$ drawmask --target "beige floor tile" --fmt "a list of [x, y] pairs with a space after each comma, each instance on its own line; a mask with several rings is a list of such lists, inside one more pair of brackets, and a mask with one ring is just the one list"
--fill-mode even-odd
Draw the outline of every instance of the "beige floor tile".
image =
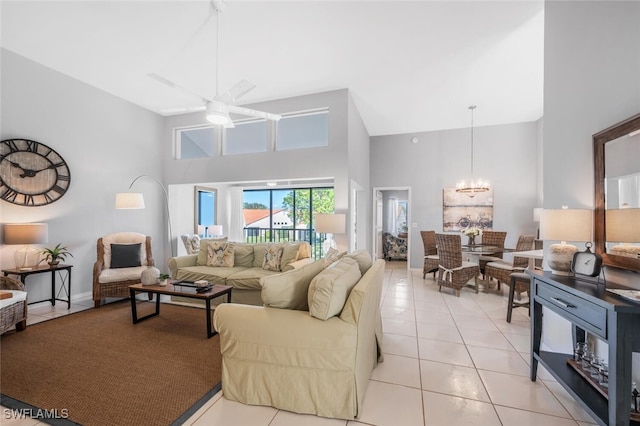
[[418, 358], [418, 346], [415, 337], [409, 336], [397, 335], [388, 333], [384, 333], [383, 340], [383, 353], [403, 356], [407, 357]]
[[420, 310], [415, 310], [415, 316], [416, 322], [428, 323], [435, 325], [444, 326], [455, 327], [455, 323], [452, 316], [447, 312], [436, 312]]
[[193, 422], [199, 418], [219, 400], [222, 396], [222, 391], [219, 391], [193, 414], [185, 423], [185, 426], [190, 426]]
[[279, 410], [271, 423], [269, 423], [269, 426], [298, 426], [302, 425], [307, 426], [346, 426], [347, 422], [346, 420], [320, 417], [312, 415], [306, 415], [294, 413], [282, 410]]
[[417, 337], [416, 325], [415, 321], [410, 321], [394, 319], [384, 318], [382, 320], [384, 332], [389, 332], [387, 333]]
[[417, 323], [417, 334], [419, 338], [422, 338], [454, 343], [464, 343], [457, 328], [453, 326], [440, 326], [427, 323]]
[[548, 415], [506, 407], [496, 406], [496, 409], [503, 425], [534, 426], [576, 426], [577, 424], [574, 420], [556, 417]]
[[540, 382], [533, 382], [527, 377], [513, 375], [482, 370], [478, 372], [488, 392], [492, 402], [496, 405], [500, 405], [565, 418], [571, 418], [570, 414], [564, 408], [553, 394]]
[[597, 423], [562, 386], [560, 383], [553, 381], [542, 381], [560, 401], [563, 406], [571, 415], [575, 420], [590, 423]]
[[498, 332], [473, 329], [461, 329], [460, 333], [465, 344], [469, 345], [487, 347], [506, 350], [515, 351], [515, 349], [504, 336], [502, 333]]
[[512, 345], [518, 352], [525, 353], [529, 353], [531, 345], [531, 340], [529, 335], [508, 333], [503, 332], [503, 334]]
[[439, 303], [433, 303], [433, 299], [427, 300], [415, 300], [415, 308], [416, 312], [419, 311], [431, 313], [438, 313], [450, 315], [449, 307], [443, 302]]
[[363, 403], [362, 412], [358, 421], [368, 425], [384, 426], [389, 425], [416, 426], [424, 426], [421, 389], [417, 389], [370, 380]]
[[400, 320], [413, 321], [415, 320], [415, 312], [413, 308], [409, 306], [405, 307], [399, 307], [395, 305], [391, 305], [383, 304], [381, 311], [381, 317], [384, 318], [396, 319]]
[[529, 366], [524, 361], [518, 352], [490, 348], [477, 346], [466, 346], [477, 369], [487, 370], [529, 377]]
[[406, 386], [420, 388], [420, 373], [418, 359], [388, 354], [386, 354], [382, 363], [378, 364], [372, 373], [371, 380]]
[[507, 324], [506, 320], [494, 320], [495, 325], [501, 332], [513, 334], [530, 335], [530, 321], [524, 319], [520, 319], [512, 318], [512, 322]]
[[469, 367], [474, 367], [473, 363], [465, 345], [464, 344], [444, 342], [428, 339], [418, 339], [418, 344], [419, 358], [426, 360], [446, 363]]
[[268, 426], [274, 418], [278, 410], [274, 408], [270, 407], [246, 405], [233, 401], [228, 400], [223, 397], [216, 401], [212, 406], [196, 419], [192, 418], [193, 422], [189, 425], [198, 426], [223, 425], [239, 425]]
[[423, 394], [425, 425], [434, 426], [468, 425], [483, 426], [497, 426], [501, 425], [500, 421], [492, 404], [484, 402], [431, 392], [424, 391]]
[[494, 324], [488, 317], [484, 316], [478, 316], [456, 315], [454, 313], [453, 317], [455, 322], [457, 326], [460, 330], [466, 329], [473, 330], [484, 330], [488, 331], [499, 332], [498, 328]]
[[422, 388], [424, 390], [476, 400], [490, 402], [488, 395], [480, 378], [477, 371], [473, 368], [466, 367], [436, 362], [421, 360], [420, 365]]

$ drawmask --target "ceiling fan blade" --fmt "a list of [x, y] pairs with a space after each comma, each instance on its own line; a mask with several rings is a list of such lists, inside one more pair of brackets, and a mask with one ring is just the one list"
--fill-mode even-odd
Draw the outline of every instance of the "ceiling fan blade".
[[231, 103], [235, 103], [238, 99], [256, 87], [256, 85], [248, 81], [243, 79], [234, 85], [233, 87], [217, 96], [214, 99], [227, 104]]
[[155, 73], [150, 73], [146, 75], [150, 76], [149, 77], [170, 87], [178, 89], [190, 94], [201, 99], [204, 103], [211, 100], [194, 91], [190, 89], [180, 85], [166, 78]]
[[233, 113], [260, 118], [262, 118], [270, 120], [277, 121], [281, 119], [281, 115], [269, 113], [261, 111], [246, 108], [233, 105], [227, 105], [228, 111], [231, 113]]
[[162, 114], [171, 115], [187, 113], [192, 112], [204, 111], [206, 109], [205, 106], [201, 105], [199, 106], [178, 107], [168, 108], [164, 108], [160, 110], [161, 115]]

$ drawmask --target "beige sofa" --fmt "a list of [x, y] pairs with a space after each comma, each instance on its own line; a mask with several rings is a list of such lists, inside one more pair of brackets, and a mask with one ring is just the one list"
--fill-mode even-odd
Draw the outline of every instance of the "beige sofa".
[[170, 258], [168, 262], [171, 278], [190, 281], [205, 280], [215, 285], [229, 285], [233, 287], [232, 294], [232, 303], [238, 303], [256, 305], [262, 305], [260, 278], [295, 269], [313, 261], [310, 257], [310, 245], [306, 242], [295, 242], [281, 243], [282, 249], [282, 256], [278, 270], [267, 270], [263, 268], [266, 249], [268, 245], [273, 245], [278, 243], [259, 243], [255, 244], [243, 243], [233, 243], [233, 267], [207, 266], [208, 260], [208, 246], [216, 242], [225, 242], [225, 239], [201, 239], [198, 253]]
[[[234, 304], [220, 304], [214, 312], [214, 327], [220, 334], [220, 342], [223, 359], [222, 384], [224, 398], [247, 404], [271, 406], [289, 411], [343, 419], [358, 418], [371, 374], [378, 362], [382, 362], [382, 331], [380, 304], [385, 262], [379, 259], [372, 265], [367, 269], [358, 261], [361, 270], [356, 277], [355, 286], [338, 288], [340, 284], [333, 277], [343, 274], [339, 265], [344, 265], [344, 275], [354, 272], [347, 260], [342, 259], [313, 278], [306, 294], [310, 311]], [[265, 306], [274, 295], [266, 294], [267, 284], [280, 284], [278, 291], [288, 292], [294, 297], [299, 297], [300, 291], [291, 290], [296, 284], [292, 276], [301, 275], [322, 260], [298, 270], [263, 280]], [[328, 274], [324, 287], [315, 283], [320, 276]], [[335, 305], [335, 294], [343, 298], [341, 304]], [[318, 319], [318, 315], [329, 319]], [[272, 300], [270, 305], [278, 305]]]

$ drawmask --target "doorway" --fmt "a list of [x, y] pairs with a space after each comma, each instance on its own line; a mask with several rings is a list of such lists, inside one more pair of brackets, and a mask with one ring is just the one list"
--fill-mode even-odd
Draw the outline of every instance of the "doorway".
[[[384, 248], [383, 235], [390, 234], [394, 237], [406, 240], [406, 256], [394, 255], [393, 260], [405, 261], [409, 269], [411, 256], [411, 187], [373, 187], [373, 210], [372, 251], [374, 258], [381, 259], [385, 257]], [[395, 241], [392, 237], [388, 237]]]

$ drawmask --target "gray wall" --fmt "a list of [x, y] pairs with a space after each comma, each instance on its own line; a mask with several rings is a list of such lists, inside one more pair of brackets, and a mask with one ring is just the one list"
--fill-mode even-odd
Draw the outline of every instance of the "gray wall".
[[[0, 52], [2, 65], [1, 86], [1, 116], [2, 128], [0, 134], [1, 139], [23, 138], [36, 140], [52, 147], [68, 162], [71, 174], [70, 188], [62, 198], [50, 205], [39, 207], [22, 207], [0, 201], [0, 223], [46, 222], [49, 226], [49, 247], [59, 243], [68, 246], [74, 257], [68, 260], [73, 266], [73, 296], [92, 291], [92, 270], [96, 257], [96, 241], [100, 236], [119, 231], [137, 231], [152, 236], [152, 248], [155, 259], [160, 263], [167, 258], [164, 204], [159, 186], [153, 181], [139, 180], [133, 189], [144, 194], [147, 208], [143, 210], [115, 210], [114, 205], [115, 192], [125, 192], [136, 175], [147, 174], [162, 178], [161, 160], [162, 118], [157, 115], [29, 60], [2, 48]], [[50, 295], [49, 276], [38, 275], [28, 278], [27, 285], [30, 300], [40, 300]], [[0, 250], [0, 261], [3, 267], [14, 267], [13, 252], [20, 247], [4, 245]]]
[[[593, 166], [592, 135], [597, 132], [640, 112], [640, 50], [638, 46], [640, 39], [640, 2], [592, 1], [577, 1], [567, 2], [545, 1], [545, 67], [543, 151], [544, 177], [544, 208], [558, 208], [564, 204], [574, 207], [593, 208]], [[557, 350], [571, 351], [571, 335], [568, 323], [549, 312], [544, 318], [546, 328], [543, 343]], [[638, 274], [625, 274], [618, 270], [609, 270], [607, 278], [639, 287]], [[634, 381], [640, 381], [640, 357], [637, 353], [634, 357]]]
[[[470, 175], [471, 134], [468, 128], [400, 135], [378, 136], [371, 138], [371, 187], [411, 187], [410, 219], [417, 227], [410, 226], [410, 268], [422, 268], [423, 250], [419, 230], [442, 230], [443, 213], [442, 206], [443, 187], [454, 187], [457, 181]], [[538, 173], [537, 154], [539, 150], [538, 122], [496, 126], [474, 127], [475, 175], [489, 180], [494, 190], [494, 229], [508, 231], [506, 246], [514, 247], [519, 235], [525, 233], [535, 233], [538, 225], [533, 222], [533, 208], [537, 206], [539, 197], [537, 189]], [[413, 144], [410, 139], [415, 136], [419, 142]]]

